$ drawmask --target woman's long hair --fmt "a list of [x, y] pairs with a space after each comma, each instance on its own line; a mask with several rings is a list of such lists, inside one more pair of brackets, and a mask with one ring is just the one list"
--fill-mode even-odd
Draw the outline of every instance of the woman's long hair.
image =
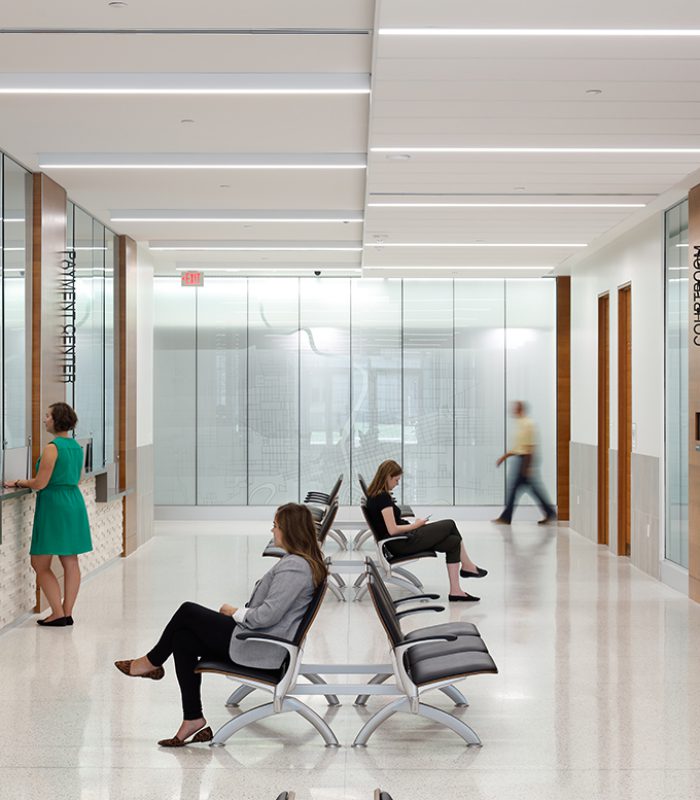
[[400, 476], [403, 472], [401, 467], [395, 460], [386, 460], [380, 464], [374, 477], [367, 491], [369, 497], [375, 497], [382, 493], [387, 491], [387, 482], [389, 478]]
[[314, 586], [318, 587], [327, 577], [327, 569], [324, 558], [318, 542], [316, 528], [311, 513], [306, 506], [294, 503], [288, 503], [278, 508], [275, 515], [275, 520], [283, 535], [284, 543], [284, 548], [288, 553], [301, 556], [309, 563], [312, 573]]

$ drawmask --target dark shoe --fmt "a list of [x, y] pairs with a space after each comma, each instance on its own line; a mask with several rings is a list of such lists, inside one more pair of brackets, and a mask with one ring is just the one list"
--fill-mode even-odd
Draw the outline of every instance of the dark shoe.
[[72, 626], [74, 623], [73, 617], [69, 615], [65, 617], [66, 622], [66, 626]]
[[557, 520], [557, 516], [555, 515], [550, 515], [538, 521], [537, 525], [545, 525], [553, 523]]
[[467, 594], [465, 596], [459, 595], [448, 595], [448, 600], [451, 602], [479, 602], [481, 598]]
[[213, 733], [210, 727], [207, 726], [196, 732], [189, 740], [185, 739], [184, 740], [180, 739], [176, 736], [171, 738], [158, 741], [158, 746], [170, 748], [181, 747], [191, 743], [199, 743], [208, 742], [213, 739]]
[[477, 566], [477, 571], [473, 572], [461, 569], [460, 570], [460, 577], [465, 578], [481, 578], [485, 577], [488, 573], [488, 571]]
[[490, 521], [494, 524], [501, 525], [511, 525], [510, 521], [505, 520], [500, 517], [499, 517], [492, 520]]
[[37, 622], [38, 625], [44, 627], [64, 627], [68, 624], [66, 620], [68, 619], [64, 616], [64, 617], [57, 618], [51, 621], [47, 621], [43, 619], [38, 619]]
[[117, 669], [124, 674], [131, 677], [137, 677], [155, 680], [161, 680], [165, 674], [164, 668], [161, 666], [156, 667], [155, 669], [141, 675], [132, 675], [130, 670], [133, 660], [124, 660], [120, 661], [115, 661], [114, 664]]

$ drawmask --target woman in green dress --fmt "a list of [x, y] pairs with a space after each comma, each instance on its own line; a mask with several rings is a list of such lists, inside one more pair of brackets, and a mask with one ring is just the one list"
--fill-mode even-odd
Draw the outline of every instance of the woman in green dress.
[[[73, 624], [72, 612], [79, 591], [81, 576], [77, 555], [93, 550], [87, 512], [82, 494], [78, 486], [84, 459], [82, 446], [68, 434], [75, 428], [78, 420], [74, 410], [67, 403], [57, 402], [49, 407], [44, 420], [46, 430], [55, 437], [45, 448], [37, 464], [36, 477], [27, 480], [21, 479], [5, 485], [36, 490], [36, 504], [30, 553], [32, 566], [36, 573], [38, 582], [51, 607], [51, 615], [36, 622], [42, 626], [61, 627]], [[64, 569], [64, 596], [62, 601], [60, 586], [51, 566], [52, 556], [58, 556]]]

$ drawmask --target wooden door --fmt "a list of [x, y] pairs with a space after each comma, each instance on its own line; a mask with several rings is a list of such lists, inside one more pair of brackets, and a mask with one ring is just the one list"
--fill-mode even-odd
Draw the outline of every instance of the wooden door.
[[597, 453], [597, 521], [598, 543], [606, 546], [609, 542], [609, 453], [610, 439], [609, 435], [610, 419], [609, 332], [609, 297], [607, 293], [598, 297], [598, 414]]
[[631, 359], [632, 355], [631, 324], [631, 286], [627, 285], [619, 289], [618, 294], [618, 514], [617, 553], [628, 557], [631, 553], [631, 466], [632, 434]]

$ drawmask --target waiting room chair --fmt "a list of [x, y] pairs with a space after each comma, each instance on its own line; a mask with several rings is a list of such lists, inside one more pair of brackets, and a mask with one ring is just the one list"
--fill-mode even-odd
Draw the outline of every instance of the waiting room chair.
[[329, 726], [314, 710], [298, 699], [287, 694], [295, 685], [302, 660], [304, 644], [309, 630], [317, 615], [326, 592], [328, 582], [324, 581], [317, 589], [293, 639], [288, 640], [252, 631], [243, 632], [237, 635], [239, 639], [272, 643], [287, 651], [287, 658], [278, 670], [261, 669], [240, 665], [228, 660], [201, 660], [196, 669], [196, 673], [214, 673], [223, 675], [253, 689], [260, 689], [272, 694], [272, 701], [244, 712], [225, 723], [214, 734], [211, 746], [223, 746], [233, 734], [250, 724], [274, 715], [292, 711], [297, 713], [313, 725], [328, 746], [339, 746], [338, 740]]
[[353, 746], [364, 746], [380, 725], [397, 712], [404, 712], [419, 715], [443, 725], [456, 733], [469, 745], [481, 746], [481, 740], [473, 729], [461, 720], [422, 701], [423, 694], [428, 691], [452, 685], [456, 681], [471, 675], [499, 672], [480, 637], [442, 633], [412, 637], [404, 636], [397, 621], [396, 607], [387, 601], [378, 584], [376, 571], [369, 569], [367, 583], [370, 596], [388, 639], [396, 684], [402, 688], [405, 695], [385, 705], [368, 720], [356, 736]]

